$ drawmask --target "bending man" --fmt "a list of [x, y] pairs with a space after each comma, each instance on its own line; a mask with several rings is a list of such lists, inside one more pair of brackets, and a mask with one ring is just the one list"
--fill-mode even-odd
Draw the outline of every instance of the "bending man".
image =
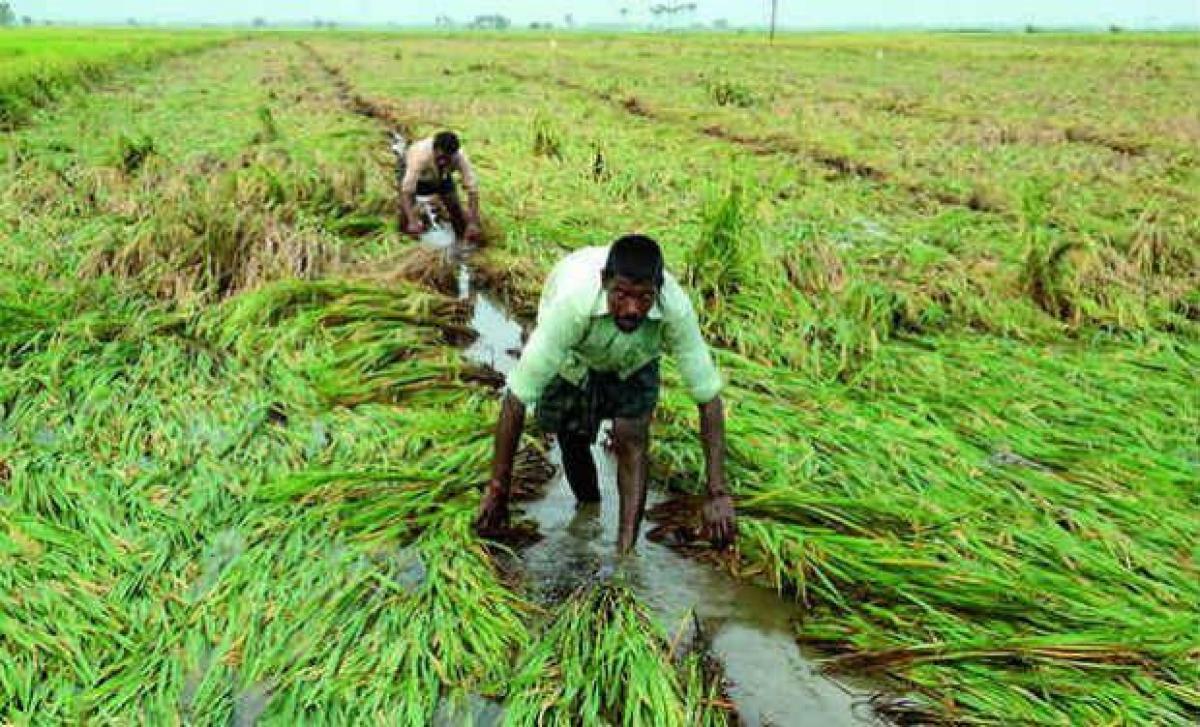
[[676, 358], [690, 394], [699, 405], [701, 432], [706, 460], [708, 501], [704, 509], [707, 534], [720, 547], [735, 539], [734, 509], [724, 477], [724, 412], [719, 393], [722, 382], [701, 334], [691, 302], [675, 279], [664, 271], [661, 251], [654, 239], [628, 234], [609, 247], [582, 248], [560, 261], [549, 275], [540, 302], [536, 326], [515, 369], [509, 374], [496, 435], [492, 474], [476, 520], [476, 528], [485, 533], [501, 527], [507, 519], [513, 461], [525, 420], [525, 404], [533, 404], [541, 428], [558, 436], [568, 483], [579, 502], [596, 502], [600, 497], [591, 449], [602, 420], [611, 418], [617, 459], [620, 520], [617, 547], [622, 554], [635, 545], [646, 502], [649, 425], [659, 394], [659, 358], [664, 344]]
[[[400, 202], [404, 218], [405, 230], [409, 235], [418, 236], [425, 231], [423, 221], [417, 216], [416, 195], [438, 195], [446, 207], [457, 236], [476, 242], [481, 235], [477, 178], [456, 134], [450, 131], [442, 131], [434, 136], [414, 142], [405, 152], [405, 168], [401, 183]], [[468, 193], [468, 206], [465, 215], [451, 174], [457, 170]]]

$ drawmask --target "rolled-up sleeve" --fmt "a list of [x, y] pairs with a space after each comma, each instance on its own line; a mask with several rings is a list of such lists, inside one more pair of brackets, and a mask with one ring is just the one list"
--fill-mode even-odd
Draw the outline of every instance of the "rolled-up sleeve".
[[569, 354], [570, 348], [580, 340], [587, 324], [586, 312], [577, 311], [567, 302], [550, 307], [539, 320], [525, 347], [517, 364], [508, 375], [506, 382], [510, 393], [526, 404], [532, 404], [537, 401], [548, 384], [558, 372]]
[[668, 349], [676, 359], [685, 384], [692, 398], [699, 404], [709, 403], [720, 393], [723, 384], [709, 349], [701, 333], [697, 316], [689, 298], [673, 279], [668, 278], [664, 286], [664, 296], [668, 299], [664, 316], [664, 334]]
[[460, 150], [457, 155], [457, 165], [461, 175], [464, 188], [473, 195], [478, 193], [478, 181], [473, 167], [464, 151]]

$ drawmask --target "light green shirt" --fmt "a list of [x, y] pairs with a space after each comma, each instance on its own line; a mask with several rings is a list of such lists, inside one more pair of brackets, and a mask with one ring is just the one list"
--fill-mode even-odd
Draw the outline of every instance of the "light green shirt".
[[708, 348], [701, 335], [696, 314], [689, 299], [673, 276], [665, 274], [662, 289], [646, 320], [631, 334], [620, 331], [609, 314], [606, 293], [602, 286], [601, 273], [608, 257], [608, 247], [587, 247], [574, 252], [559, 262], [549, 275], [540, 300], [536, 326], [517, 364], [507, 377], [508, 390], [525, 404], [535, 403], [556, 374], [580, 386], [589, 371], [615, 372], [623, 379], [660, 356], [664, 345], [674, 356], [691, 395], [699, 404], [711, 401], [720, 391], [722, 383]]

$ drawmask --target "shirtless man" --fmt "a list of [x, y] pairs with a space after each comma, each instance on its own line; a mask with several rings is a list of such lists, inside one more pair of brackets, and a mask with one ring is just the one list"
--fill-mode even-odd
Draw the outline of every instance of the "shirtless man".
[[[440, 197], [450, 216], [456, 235], [472, 242], [479, 241], [481, 234], [477, 178], [456, 134], [450, 131], [442, 131], [433, 136], [415, 142], [406, 149], [404, 173], [401, 182], [400, 201], [406, 233], [416, 238], [425, 231], [425, 225], [417, 213], [416, 195], [436, 195]], [[455, 171], [459, 172], [468, 196], [467, 211], [463, 210], [452, 175]]]

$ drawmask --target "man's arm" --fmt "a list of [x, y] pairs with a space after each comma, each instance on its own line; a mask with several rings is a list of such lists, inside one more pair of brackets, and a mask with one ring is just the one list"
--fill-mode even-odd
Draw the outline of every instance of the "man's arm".
[[725, 482], [725, 460], [724, 407], [719, 394], [722, 382], [700, 330], [697, 316], [686, 294], [674, 279], [668, 276], [664, 283], [661, 300], [665, 308], [665, 339], [678, 363], [683, 379], [699, 408], [701, 436], [705, 453], [708, 500], [704, 507], [705, 525], [709, 538], [720, 548], [732, 543], [736, 536], [733, 503]]
[[494, 452], [491, 476], [476, 521], [476, 529], [484, 533], [496, 530], [503, 526], [508, 517], [507, 504], [510, 492], [514, 459], [523, 429], [525, 416], [525, 406], [514, 394], [508, 393], [503, 399], [494, 440]]
[[414, 195], [407, 192], [401, 191], [400, 198], [400, 204], [404, 223], [407, 231], [411, 233], [419, 222], [416, 214], [414, 200]]
[[729, 495], [725, 483], [725, 471], [724, 467], [725, 457], [724, 410], [722, 399], [718, 396], [708, 402], [699, 405], [701, 437], [703, 444], [706, 462], [706, 475], [707, 491], [710, 496]]
[[506, 495], [510, 491], [514, 458], [523, 429], [525, 417], [525, 406], [513, 393], [507, 393], [503, 400], [495, 437], [493, 466], [489, 486], [498, 485]]
[[691, 397], [698, 403], [710, 402], [718, 395], [722, 387], [721, 377], [700, 329], [698, 318], [689, 298], [675, 279], [668, 274], [660, 294], [660, 301], [664, 311], [664, 338], [668, 348], [676, 360], [682, 377]]
[[709, 499], [704, 508], [705, 521], [710, 539], [721, 548], [736, 540], [736, 527], [733, 504], [725, 482], [725, 460], [724, 411], [722, 399], [717, 396], [708, 402], [699, 405], [700, 425], [706, 463], [706, 482]]
[[418, 234], [420, 221], [417, 216], [415, 206], [415, 198], [421, 167], [424, 162], [417, 153], [414, 145], [408, 148], [405, 153], [405, 173], [400, 185], [400, 204], [403, 215], [403, 222], [409, 234]]
[[480, 222], [479, 195], [477, 190], [468, 190], [468, 223], [479, 226]]
[[472, 165], [464, 150], [460, 150], [456, 156], [456, 163], [462, 178], [462, 182], [468, 196], [467, 224], [475, 228], [475, 232], [479, 233], [480, 218], [478, 180]]
[[579, 315], [564, 302], [560, 302], [538, 323], [516, 366], [507, 377], [508, 391], [503, 401], [495, 438], [491, 478], [476, 520], [476, 529], [484, 535], [501, 527], [507, 519], [507, 504], [511, 487], [513, 462], [523, 428], [525, 415], [525, 401], [534, 402], [557, 372], [565, 359], [569, 350], [580, 338], [586, 325], [586, 318]]

